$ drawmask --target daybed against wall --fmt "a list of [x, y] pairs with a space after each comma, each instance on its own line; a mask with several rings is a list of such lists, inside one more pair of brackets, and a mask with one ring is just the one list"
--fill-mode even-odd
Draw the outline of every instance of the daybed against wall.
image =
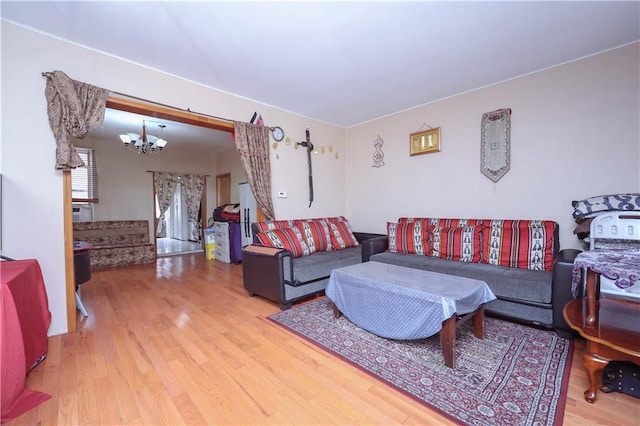
[[281, 309], [289, 309], [293, 302], [304, 298], [323, 293], [332, 270], [362, 262], [363, 258], [361, 243], [369, 238], [382, 236], [378, 234], [352, 232], [348, 221], [343, 217], [308, 219], [252, 223], [254, 244], [243, 248], [243, 274], [244, 286], [250, 296], [259, 295], [280, 304]]
[[401, 218], [397, 223], [387, 223], [387, 237], [368, 240], [363, 243], [363, 252], [372, 253], [369, 260], [477, 279], [484, 280], [499, 299], [486, 305], [486, 312], [555, 329], [558, 334], [564, 337], [573, 336], [563, 317], [562, 309], [571, 298], [571, 273], [574, 259], [579, 250], [559, 250], [558, 224], [552, 221], [536, 220], [458, 219], [424, 218]]
[[74, 241], [85, 241], [93, 246], [90, 253], [91, 263], [91, 269], [99, 269], [111, 267], [150, 263], [155, 262], [156, 258], [156, 252], [154, 244], [149, 242], [149, 225], [147, 220], [120, 220], [116, 221], [106, 221], [74, 222], [73, 229]]

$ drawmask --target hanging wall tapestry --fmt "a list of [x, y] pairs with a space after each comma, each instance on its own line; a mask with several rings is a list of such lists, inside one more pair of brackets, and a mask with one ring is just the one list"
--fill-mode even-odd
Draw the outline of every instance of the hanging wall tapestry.
[[378, 168], [384, 166], [384, 154], [382, 150], [382, 147], [384, 143], [383, 139], [378, 135], [374, 142], [373, 162], [372, 166]]
[[481, 126], [481, 173], [486, 176], [494, 182], [496, 182], [504, 176], [508, 171], [510, 167], [510, 122], [511, 108], [506, 108], [483, 114]]

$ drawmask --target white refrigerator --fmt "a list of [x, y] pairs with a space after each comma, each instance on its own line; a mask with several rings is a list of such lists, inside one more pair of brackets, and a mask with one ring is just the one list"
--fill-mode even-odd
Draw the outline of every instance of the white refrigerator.
[[254, 196], [248, 183], [239, 183], [240, 222], [242, 241], [242, 247], [253, 243], [253, 239], [251, 229], [251, 223], [257, 222], [257, 204]]

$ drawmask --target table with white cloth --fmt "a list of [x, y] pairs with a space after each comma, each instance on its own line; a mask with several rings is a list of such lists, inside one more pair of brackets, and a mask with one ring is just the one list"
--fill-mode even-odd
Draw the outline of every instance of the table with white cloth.
[[0, 262], [0, 279], [1, 283], [0, 310], [0, 377], [1, 387], [0, 391], [1, 421], [3, 423], [19, 416], [52, 397], [50, 395], [25, 388], [27, 374], [36, 365], [46, 357], [48, 346], [47, 332], [51, 322], [51, 314], [48, 308], [48, 299], [40, 266], [36, 259], [5, 261]]
[[336, 315], [343, 314], [352, 322], [363, 329], [382, 337], [399, 340], [407, 340], [427, 338], [439, 333], [446, 365], [453, 368], [453, 350], [455, 342], [455, 328], [469, 319], [473, 319], [474, 336], [484, 338], [484, 304], [497, 299], [484, 281], [378, 262], [371, 261], [333, 270], [324, 292], [333, 303]]

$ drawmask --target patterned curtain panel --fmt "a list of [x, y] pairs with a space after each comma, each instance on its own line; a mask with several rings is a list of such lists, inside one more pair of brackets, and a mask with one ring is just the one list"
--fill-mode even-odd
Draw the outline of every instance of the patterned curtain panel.
[[271, 188], [271, 174], [269, 150], [269, 128], [264, 126], [260, 126], [242, 122], [234, 122], [234, 130], [236, 149], [240, 154], [242, 163], [247, 175], [249, 185], [256, 199], [258, 205], [264, 214], [267, 220], [275, 220]]
[[158, 238], [162, 238], [166, 237], [166, 219], [165, 214], [170, 206], [177, 186], [178, 175], [174, 173], [157, 171], [154, 174], [154, 182], [160, 213], [158, 226], [156, 230], [156, 234]]
[[185, 198], [189, 218], [199, 225], [194, 227], [192, 236], [195, 240], [199, 239], [200, 230], [199, 214], [202, 195], [206, 178], [205, 175], [189, 174], [184, 174], [180, 176], [183, 178], [182, 185], [183, 191]]
[[106, 102], [108, 95], [108, 90], [70, 79], [62, 70], [43, 73], [47, 80], [45, 92], [50, 126], [56, 140], [56, 169], [68, 170], [85, 165], [71, 142], [71, 137], [84, 138], [91, 128], [100, 126], [104, 120]]

